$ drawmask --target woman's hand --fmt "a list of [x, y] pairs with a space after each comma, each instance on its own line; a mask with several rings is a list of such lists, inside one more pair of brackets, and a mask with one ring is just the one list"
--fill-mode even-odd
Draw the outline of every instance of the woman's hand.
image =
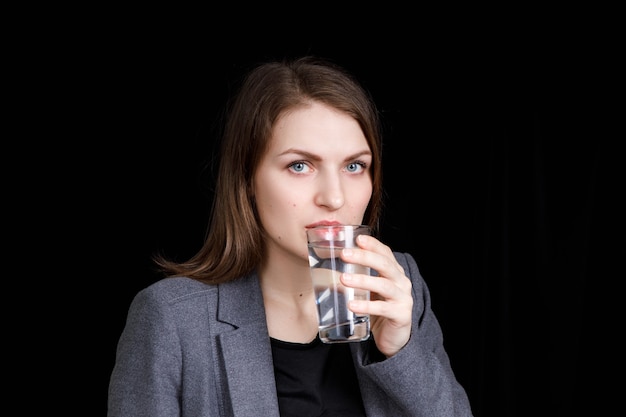
[[360, 235], [357, 241], [360, 249], [344, 249], [341, 256], [344, 261], [370, 267], [378, 272], [379, 276], [369, 276], [357, 274], [342, 274], [341, 280], [345, 286], [363, 289], [370, 291], [370, 301], [354, 300], [350, 302], [349, 307], [353, 312], [360, 314], [370, 313], [371, 329], [378, 349], [389, 358], [397, 353], [409, 340], [411, 333], [413, 299], [411, 282], [405, 274], [403, 269], [396, 261], [391, 249], [372, 236]]

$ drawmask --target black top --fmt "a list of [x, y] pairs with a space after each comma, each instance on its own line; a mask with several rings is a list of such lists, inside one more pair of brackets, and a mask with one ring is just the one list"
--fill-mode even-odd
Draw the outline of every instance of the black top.
[[306, 344], [286, 342], [271, 338], [273, 358], [280, 413], [281, 417], [366, 417], [355, 372], [349, 343], [325, 344], [317, 337], [310, 343]]

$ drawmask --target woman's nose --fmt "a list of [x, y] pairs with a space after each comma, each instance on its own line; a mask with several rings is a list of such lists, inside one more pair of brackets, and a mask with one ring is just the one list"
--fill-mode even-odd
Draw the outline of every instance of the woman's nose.
[[345, 196], [339, 179], [333, 178], [328, 178], [325, 180], [320, 182], [318, 191], [315, 198], [315, 202], [318, 206], [322, 206], [332, 210], [340, 209], [345, 204]]

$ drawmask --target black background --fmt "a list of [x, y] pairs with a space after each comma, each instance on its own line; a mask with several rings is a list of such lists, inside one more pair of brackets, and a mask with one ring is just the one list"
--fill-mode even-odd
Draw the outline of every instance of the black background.
[[[413, 253], [432, 292], [433, 306], [444, 330], [445, 344], [460, 383], [466, 388], [476, 417], [589, 415], [610, 404], [611, 388], [605, 381], [613, 366], [612, 346], [617, 335], [607, 323], [613, 302], [603, 301], [616, 279], [624, 276], [623, 131], [607, 127], [620, 113], [614, 103], [621, 100], [611, 79], [619, 60], [604, 40], [613, 37], [609, 26], [598, 32], [577, 21], [565, 25], [557, 13], [545, 19], [491, 22], [439, 16], [435, 24], [426, 16], [396, 24], [385, 15], [350, 20], [351, 26], [325, 20], [303, 22], [295, 19], [232, 24], [219, 13], [202, 14], [194, 19], [172, 17], [165, 8], [156, 13], [108, 14], [57, 29], [61, 36], [37, 38], [36, 64], [47, 66], [46, 76], [31, 78], [44, 94], [38, 106], [55, 113], [36, 153], [60, 175], [42, 174], [40, 199], [50, 206], [49, 230], [37, 241], [51, 253], [62, 252], [48, 268], [70, 284], [67, 291], [78, 307], [63, 303], [62, 314], [79, 340], [66, 346], [79, 373], [72, 388], [91, 404], [88, 415], [105, 415], [108, 382], [128, 306], [137, 291], [158, 279], [149, 258], [157, 250], [182, 260], [200, 249], [211, 201], [212, 159], [220, 114], [239, 77], [254, 64], [267, 59], [311, 53], [330, 58], [352, 71], [374, 96], [384, 123], [384, 178], [387, 197], [381, 238], [394, 249]], [[59, 243], [55, 237], [61, 235], [71, 243]]]

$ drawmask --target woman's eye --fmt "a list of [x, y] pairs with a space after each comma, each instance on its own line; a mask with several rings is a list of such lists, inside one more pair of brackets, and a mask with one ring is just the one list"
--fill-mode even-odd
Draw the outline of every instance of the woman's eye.
[[354, 173], [355, 172], [359, 172], [365, 168], [364, 164], [356, 162], [355, 162], [348, 164], [346, 168], [348, 172]]
[[296, 162], [292, 164], [288, 167], [293, 171], [299, 173], [305, 172], [307, 169], [308, 168], [306, 164], [302, 162]]

